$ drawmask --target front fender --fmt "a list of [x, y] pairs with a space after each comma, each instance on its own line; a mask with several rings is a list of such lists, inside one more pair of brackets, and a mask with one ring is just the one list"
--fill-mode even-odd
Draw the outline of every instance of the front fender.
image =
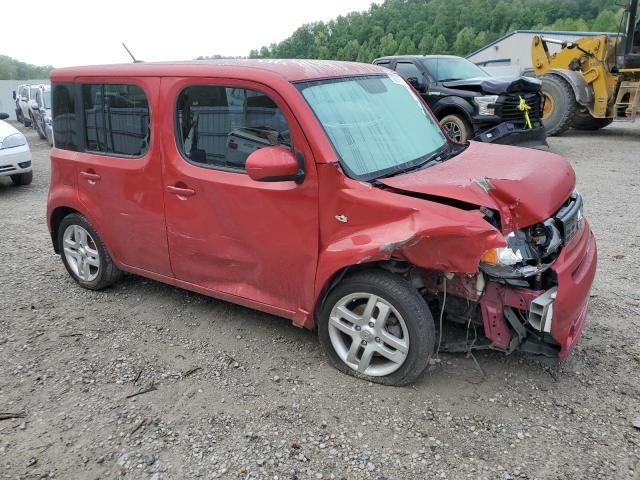
[[316, 300], [320, 297], [334, 274], [350, 266], [392, 259], [404, 260], [420, 268], [459, 273], [477, 273], [481, 256], [488, 249], [506, 245], [502, 234], [485, 220], [479, 210], [464, 210], [448, 205], [375, 188], [370, 185], [347, 179], [346, 184], [359, 184], [354, 188], [341, 188], [331, 204], [322, 207], [322, 240], [316, 279]]
[[593, 88], [586, 82], [582, 73], [566, 69], [552, 69], [547, 73], [550, 74], [557, 75], [566, 81], [572, 88], [574, 92], [576, 101], [581, 105], [590, 107], [593, 103]]
[[441, 114], [446, 111], [453, 109], [455, 109], [466, 116], [467, 121], [472, 122], [472, 117], [474, 114], [474, 108], [469, 102], [462, 98], [457, 96], [446, 96], [436, 102], [433, 107], [433, 111], [437, 118], [441, 120]]

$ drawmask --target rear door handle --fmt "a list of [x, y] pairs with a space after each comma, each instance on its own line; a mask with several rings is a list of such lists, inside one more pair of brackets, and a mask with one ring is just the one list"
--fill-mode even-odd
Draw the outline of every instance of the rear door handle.
[[195, 190], [191, 189], [192, 188], [173, 186], [167, 186], [167, 191], [170, 193], [177, 195], [179, 197], [190, 197], [195, 195], [196, 194]]
[[94, 172], [83, 171], [79, 173], [82, 177], [91, 182], [95, 182], [100, 180], [101, 176], [98, 174]]

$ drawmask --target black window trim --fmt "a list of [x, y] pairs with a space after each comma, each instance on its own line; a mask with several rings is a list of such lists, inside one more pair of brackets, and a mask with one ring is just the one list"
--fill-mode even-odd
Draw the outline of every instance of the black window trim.
[[[97, 81], [95, 82], [72, 82], [80, 88], [76, 88], [76, 102], [78, 102], [78, 96], [80, 101], [81, 113], [79, 121], [80, 133], [81, 139], [80, 143], [82, 147], [81, 151], [95, 155], [137, 160], [143, 158], [148, 155], [152, 148], [155, 135], [152, 134], [152, 111], [147, 92], [141, 84], [136, 82], [130, 82], [126, 83], [120, 82], [111, 82]], [[143, 92], [148, 108], [149, 112], [148, 131], [150, 131], [150, 138], [145, 151], [139, 155], [131, 155], [113, 152], [103, 152], [91, 150], [87, 147], [87, 134], [85, 116], [83, 89], [83, 85], [101, 85], [103, 92], [102, 99], [106, 98], [104, 94], [104, 89], [105, 85], [132, 85], [138, 87]]]
[[[242, 86], [230, 84], [226, 83], [190, 83], [182, 88], [177, 94], [174, 101], [173, 115], [174, 119], [174, 139], [176, 148], [184, 160], [188, 163], [194, 166], [211, 170], [221, 171], [231, 173], [247, 175], [246, 169], [241, 170], [237, 168], [222, 166], [204, 164], [191, 160], [184, 152], [183, 145], [181, 145], [182, 132], [180, 130], [178, 115], [178, 101], [182, 93], [187, 89], [191, 87], [212, 87], [229, 88], [251, 90], [261, 93], [271, 99], [282, 113], [290, 130], [289, 120], [288, 122], [285, 113], [273, 97], [257, 87], [251, 86]], [[292, 136], [291, 141], [292, 142], [291, 149], [292, 153], [296, 151], [294, 145], [294, 141]]]

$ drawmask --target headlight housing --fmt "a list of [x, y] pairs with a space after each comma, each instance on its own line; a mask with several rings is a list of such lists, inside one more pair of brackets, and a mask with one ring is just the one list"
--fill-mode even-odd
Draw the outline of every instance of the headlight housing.
[[4, 139], [0, 144], [0, 149], [12, 148], [22, 146], [26, 144], [26, 139], [24, 135], [20, 133], [15, 133], [4, 138]]
[[474, 97], [474, 103], [478, 106], [478, 115], [495, 115], [495, 104], [498, 99], [498, 95], [491, 95], [485, 96]]

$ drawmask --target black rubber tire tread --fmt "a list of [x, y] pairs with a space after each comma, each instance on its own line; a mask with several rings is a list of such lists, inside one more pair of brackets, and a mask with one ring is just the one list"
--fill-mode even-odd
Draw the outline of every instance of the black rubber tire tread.
[[[369, 269], [347, 275], [336, 287], [329, 292], [318, 318], [318, 333], [320, 342], [331, 364], [339, 371], [368, 381], [385, 385], [402, 386], [413, 382], [420, 376], [427, 366], [430, 358], [434, 354], [436, 339], [435, 326], [431, 312], [424, 299], [410, 282], [399, 276], [381, 269]], [[368, 292], [378, 295], [392, 304], [404, 318], [409, 335], [409, 353], [403, 365], [392, 374], [382, 377], [368, 376], [355, 371], [345, 364], [336, 353], [329, 338], [328, 323], [330, 314], [335, 304], [343, 297], [353, 292]]]
[[11, 175], [10, 177], [14, 185], [19, 186], [24, 186], [29, 184], [32, 183], [33, 177], [33, 171], [29, 171], [29, 172]]
[[44, 130], [42, 128], [40, 123], [39, 122], [35, 122], [34, 126], [39, 136], [39, 138], [43, 140], [46, 139], [46, 134]]
[[574, 92], [570, 85], [562, 78], [556, 75], [549, 74], [538, 77], [542, 82], [541, 90], [553, 98], [554, 106], [554, 111], [548, 119], [542, 120], [548, 136], [557, 136], [562, 134], [572, 126], [578, 107]]
[[[78, 284], [84, 288], [92, 290], [100, 290], [109, 287], [121, 278], [122, 272], [114, 263], [108, 251], [94, 226], [82, 215], [78, 213], [72, 213], [63, 218], [58, 227], [57, 239], [60, 250], [60, 254], [64, 265], [70, 275]], [[77, 277], [68, 264], [63, 251], [63, 235], [67, 227], [74, 224], [79, 225], [88, 230], [95, 242], [97, 247], [100, 259], [100, 268], [97, 276], [93, 281], [89, 282], [84, 281]]]
[[577, 111], [574, 117], [572, 125], [573, 128], [579, 130], [593, 131], [598, 130], [605, 127], [609, 125], [613, 122], [613, 118], [598, 118], [592, 117], [588, 110], [584, 112]]
[[473, 131], [471, 126], [467, 120], [462, 115], [456, 114], [450, 114], [439, 120], [441, 126], [448, 122], [453, 122], [457, 123], [461, 131], [461, 139], [458, 141], [461, 143], [465, 143], [473, 137]]

